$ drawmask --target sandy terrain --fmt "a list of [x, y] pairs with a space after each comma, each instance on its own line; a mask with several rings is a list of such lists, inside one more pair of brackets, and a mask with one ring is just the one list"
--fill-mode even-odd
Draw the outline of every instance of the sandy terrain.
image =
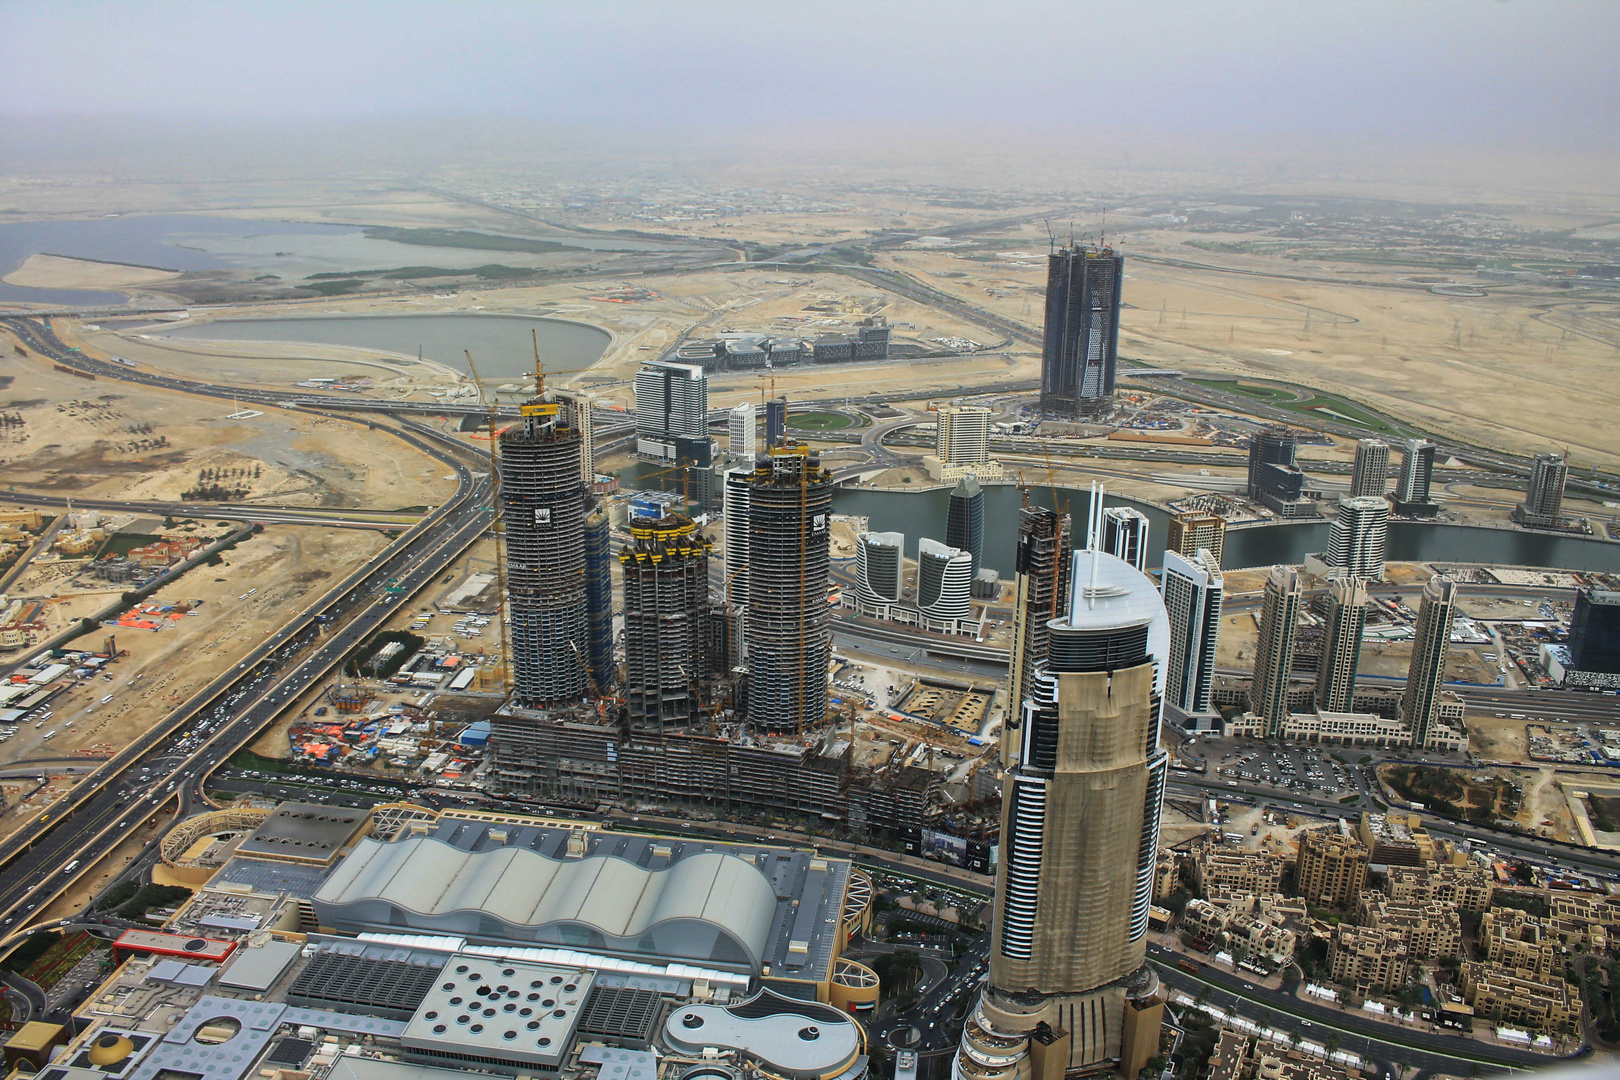
[[[659, 357], [688, 331], [696, 337], [729, 329], [812, 336], [845, 328], [868, 313], [888, 317], [896, 339], [938, 348], [933, 338], [964, 337], [989, 344], [988, 335], [973, 326], [841, 275], [763, 270], [639, 277], [632, 282], [601, 281], [499, 289], [471, 288], [452, 296], [415, 295], [399, 298], [358, 297], [209, 308], [219, 319], [264, 314], [361, 314], [488, 313], [549, 314], [601, 327], [613, 335], [612, 343], [595, 366], [563, 380], [599, 394], [605, 403], [633, 406], [632, 380], [641, 363]], [[282, 388], [301, 379], [349, 373], [368, 375], [377, 381], [373, 395], [430, 401], [430, 391], [462, 383], [464, 377], [435, 365], [375, 350], [286, 343], [209, 342], [195, 339], [166, 339], [134, 330], [82, 330], [86, 345], [185, 377]], [[716, 408], [758, 398], [774, 374], [777, 393], [800, 397], [826, 397], [830, 383], [857, 395], [908, 389], [947, 392], [961, 385], [1034, 379], [1038, 372], [1038, 357], [1026, 348], [978, 356], [783, 369], [763, 377], [753, 372], [711, 375], [710, 402]], [[655, 298], [627, 303], [593, 299], [628, 285], [658, 292]]]
[[[100, 650], [107, 635], [115, 635], [120, 652], [127, 652], [110, 669], [111, 681], [97, 679], [77, 684], [51, 701], [53, 717], [42, 725], [27, 725], [10, 741], [0, 745], [0, 768], [40, 758], [63, 758], [85, 751], [106, 756], [152, 726], [314, 598], [333, 586], [346, 572], [389, 542], [375, 530], [271, 525], [224, 554], [221, 567], [201, 566], [160, 590], [148, 603], [158, 606], [190, 602], [201, 614], [167, 621], [160, 631], [101, 627], [68, 646]], [[99, 608], [111, 598], [102, 594], [85, 607]], [[49, 729], [58, 733], [50, 743], [41, 742]], [[116, 695], [113, 703], [100, 703], [107, 694]]]
[[[1546, 291], [1513, 284], [1480, 298], [1436, 295], [1388, 272], [1358, 268], [1303, 266], [1293, 260], [1209, 252], [1185, 246], [1185, 239], [1220, 242], [1220, 235], [1134, 231], [1127, 246], [1121, 354], [1189, 370], [1290, 380], [1348, 396], [1438, 432], [1520, 452], [1536, 452], [1568, 441], [1576, 462], [1620, 463], [1620, 430], [1607, 420], [1620, 402], [1620, 386], [1613, 378], [1616, 329], [1613, 311], [1559, 300]], [[909, 250], [886, 254], [878, 262], [1038, 329], [1043, 319], [1044, 258], [984, 262], [982, 252]], [[1024, 252], [1045, 252], [1039, 224], [1016, 237]], [[1336, 280], [1300, 281], [1278, 276], [1307, 273]], [[1209, 269], [1167, 265], [1162, 259], [1184, 260]]]
[[178, 272], [157, 268], [39, 254], [30, 256], [15, 270], [0, 279], [8, 284], [27, 287], [57, 289], [112, 290], [157, 284], [181, 276]]
[[37, 357], [0, 353], [0, 412], [19, 415], [24, 423], [0, 431], [0, 464], [10, 485], [47, 494], [173, 501], [202, 482], [203, 469], [239, 472], [221, 484], [248, 488], [245, 500], [281, 504], [390, 508], [436, 504], [454, 487], [443, 465], [400, 440], [357, 423], [278, 410], [231, 421], [229, 403], [108, 380], [84, 380], [59, 371]]

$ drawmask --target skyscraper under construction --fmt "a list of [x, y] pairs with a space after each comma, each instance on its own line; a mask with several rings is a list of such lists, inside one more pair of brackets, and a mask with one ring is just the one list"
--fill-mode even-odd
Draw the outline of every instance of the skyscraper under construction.
[[590, 645], [588, 628], [584, 531], [586, 488], [582, 478], [580, 434], [550, 394], [543, 392], [522, 406], [520, 421], [500, 434], [499, 495], [504, 524], [514, 706], [543, 709], [582, 700], [588, 691], [587, 667]]
[[832, 474], [822, 467], [818, 456], [801, 446], [786, 446], [759, 458], [748, 482], [748, 592], [745, 635], [748, 664], [747, 717], [757, 730], [796, 732], [825, 720], [830, 649], [830, 610], [827, 602]]
[[1073, 555], [1067, 596], [1060, 617], [1048, 621], [1047, 658], [1035, 671], [1036, 692], [1023, 702], [1021, 740], [1002, 783], [1002, 855], [997, 872], [988, 983], [965, 1028], [952, 1073], [957, 1080], [1061, 1077], [1114, 1067], [1132, 1077], [1157, 1050], [1163, 993], [1146, 957], [1146, 934], [1168, 757], [1158, 744], [1159, 715], [1169, 634], [1165, 610], [1151, 580], [1126, 562], [1097, 549], [1100, 513], [1093, 512], [1088, 549]]
[[1093, 414], [1111, 401], [1115, 388], [1123, 258], [1109, 248], [1095, 249], [1073, 246], [1060, 248], [1049, 256], [1042, 366], [1040, 410], [1045, 416], [1072, 417]]
[[1071, 544], [1071, 520], [1068, 515], [1040, 506], [1026, 505], [1021, 509], [1015, 561], [1016, 593], [1009, 692], [1013, 699], [1008, 710], [1008, 727], [1002, 742], [1004, 764], [1016, 753], [1019, 706], [1034, 690], [1033, 672], [1046, 660], [1047, 623], [1058, 615], [1066, 597]]
[[706, 673], [704, 636], [708, 597], [708, 566], [711, 544], [690, 519], [676, 513], [657, 518], [631, 518], [628, 541], [619, 552], [624, 590], [625, 691], [628, 721], [632, 730], [655, 733], [688, 728], [699, 718], [699, 681]]

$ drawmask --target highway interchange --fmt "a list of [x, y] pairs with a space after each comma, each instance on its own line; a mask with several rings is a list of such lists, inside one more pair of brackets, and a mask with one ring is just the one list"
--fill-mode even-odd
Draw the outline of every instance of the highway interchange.
[[[161, 805], [173, 802], [180, 815], [207, 805], [202, 784], [224, 760], [327, 672], [392, 613], [382, 583], [395, 578], [406, 597], [428, 582], [488, 528], [493, 490], [474, 453], [425, 424], [402, 419], [394, 433], [415, 442], [456, 466], [457, 495], [416, 523], [367, 512], [207, 505], [109, 504], [106, 509], [217, 515], [243, 520], [284, 521], [406, 529], [390, 547], [262, 643], [236, 670], [223, 673], [151, 732], [102, 767], [44, 818], [0, 846], [0, 939], [7, 939]], [[29, 319], [0, 320], [33, 350], [63, 365], [172, 390], [270, 407], [383, 412], [424, 417], [481, 410], [470, 407], [303, 395], [203, 384], [95, 361], [63, 345], [49, 328]], [[924, 1018], [948, 1015], [977, 984], [988, 940], [981, 940], [949, 976], [931, 981], [917, 1005], [885, 1026], [886, 1035], [917, 1027], [913, 1048], [926, 1055], [948, 1054], [952, 1042]], [[1296, 802], [1327, 817], [1342, 809], [1334, 802], [1178, 775], [1173, 791]], [[1160, 966], [1170, 985], [1213, 986], [1247, 1001], [1251, 1009], [1299, 1017], [1302, 1003], [1295, 999], [1264, 1002], [1216, 972], [1197, 978]], [[1436, 835], [1468, 836], [1523, 857], [1544, 858], [1549, 845], [1480, 827], [1437, 821], [1429, 826]], [[1484, 696], [1504, 711], [1532, 700], [1548, 711], [1554, 702], [1577, 716], [1613, 717], [1609, 703], [1549, 697], [1546, 691], [1501, 691]], [[876, 424], [860, 434], [869, 463], [838, 470], [841, 480], [901, 461], [883, 445], [883, 437], [915, 420]], [[1177, 383], [1176, 393], [1265, 415], [1266, 409], [1256, 401]], [[1620, 859], [1574, 848], [1562, 863], [1608, 876], [1620, 870]], [[1447, 447], [1459, 457], [1517, 476], [1527, 470], [1515, 457]], [[906, 647], [869, 627], [843, 628], [847, 643], [894, 650]], [[1422, 1069], [1439, 1068], [1455, 1038], [1440, 1035], [1433, 1053], [1407, 1050], [1403, 1059]], [[1000, 650], [983, 649], [945, 661], [994, 671]], [[876, 851], [861, 851], [861, 860], [915, 875], [917, 869]], [[1370, 1043], [1367, 1057], [1392, 1066], [1398, 1046]], [[616, 437], [624, 416], [601, 416], [598, 432]], [[1509, 1062], [1518, 1051], [1502, 1047], [1487, 1060]], [[839, 399], [794, 404], [802, 409], [849, 403]], [[958, 876], [944, 872], [940, 878], [961, 886]], [[1298, 418], [1275, 408], [1275, 420]]]

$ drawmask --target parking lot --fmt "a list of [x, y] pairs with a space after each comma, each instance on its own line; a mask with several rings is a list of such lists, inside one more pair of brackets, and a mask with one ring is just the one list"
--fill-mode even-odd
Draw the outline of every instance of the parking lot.
[[1366, 753], [1358, 748], [1331, 750], [1325, 747], [1287, 748], [1258, 743], [1213, 745], [1200, 748], [1216, 774], [1232, 783], [1258, 784], [1322, 798], [1345, 798], [1351, 795], [1366, 795], [1377, 790], [1375, 782], [1369, 778], [1370, 766], [1364, 767], [1359, 763]]

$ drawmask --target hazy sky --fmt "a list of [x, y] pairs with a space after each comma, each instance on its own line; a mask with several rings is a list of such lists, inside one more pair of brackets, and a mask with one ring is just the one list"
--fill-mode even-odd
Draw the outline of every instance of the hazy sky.
[[920, 131], [1016, 126], [1123, 131], [1386, 137], [1436, 143], [1563, 145], [1610, 153], [1620, 142], [1620, 4], [1609, 0], [1332, 0], [1230, 3], [895, 0], [667, 0], [661, 3], [354, 0], [276, 3], [0, 0], [7, 49], [0, 70], [0, 111], [16, 116], [159, 114], [181, 119], [484, 115], [529, 117], [549, 123], [676, 129], [908, 126]]

